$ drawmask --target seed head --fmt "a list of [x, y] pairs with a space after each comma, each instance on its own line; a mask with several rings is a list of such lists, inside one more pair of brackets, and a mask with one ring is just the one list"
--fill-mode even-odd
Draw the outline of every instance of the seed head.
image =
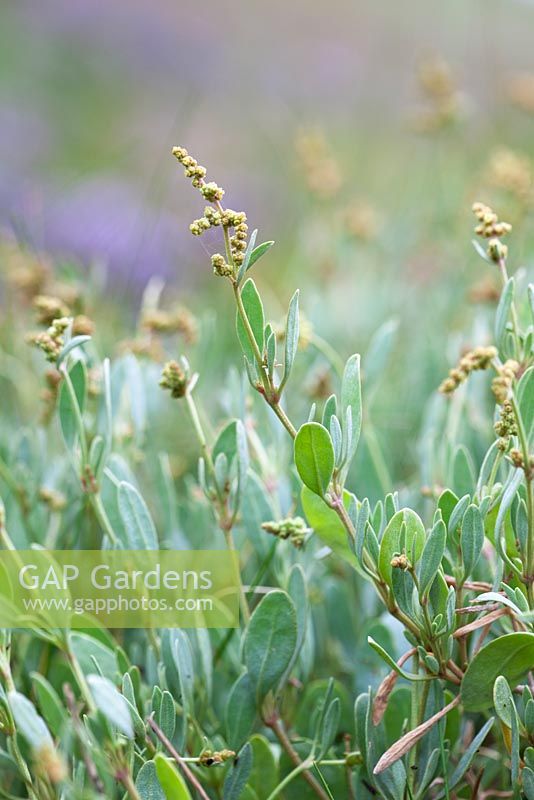
[[448, 376], [439, 387], [439, 391], [443, 394], [452, 394], [468, 377], [473, 371], [484, 370], [490, 367], [492, 361], [497, 355], [497, 349], [492, 346], [486, 347], [480, 346], [470, 351], [461, 358], [457, 367], [451, 369]]
[[186, 365], [181, 364], [174, 360], [166, 363], [163, 369], [161, 378], [159, 384], [162, 388], [170, 391], [173, 398], [180, 398], [185, 396], [189, 381], [189, 371]]
[[311, 531], [308, 527], [303, 519], [299, 517], [293, 518], [286, 518], [277, 522], [278, 521], [263, 522], [262, 529], [271, 534], [281, 539], [286, 540], [288, 539], [295, 548], [300, 549], [303, 547], [306, 537]]

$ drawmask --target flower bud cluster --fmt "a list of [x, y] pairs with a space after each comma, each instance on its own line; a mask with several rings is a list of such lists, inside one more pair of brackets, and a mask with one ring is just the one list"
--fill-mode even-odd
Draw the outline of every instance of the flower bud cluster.
[[263, 522], [262, 529], [271, 534], [281, 539], [290, 541], [296, 549], [301, 549], [305, 541], [306, 535], [310, 533], [310, 529], [301, 517], [287, 518], [277, 522], [275, 521]]
[[70, 310], [60, 298], [41, 294], [33, 297], [33, 305], [37, 313], [37, 323], [45, 325], [51, 325], [54, 319], [70, 316]]
[[510, 437], [517, 434], [517, 427], [516, 420], [512, 405], [507, 399], [503, 404], [500, 411], [500, 419], [494, 424], [494, 429], [499, 439], [498, 448], [504, 452], [507, 450]]
[[513, 382], [519, 370], [520, 366], [518, 362], [510, 358], [498, 369], [498, 373], [492, 382], [492, 390], [497, 403], [501, 405], [507, 401]]
[[189, 368], [187, 362], [182, 358], [180, 363], [174, 360], [169, 361], [164, 366], [159, 384], [162, 388], [170, 391], [173, 398], [181, 398], [185, 396], [189, 382]]
[[500, 237], [504, 236], [511, 231], [512, 227], [509, 223], [500, 221], [497, 214], [488, 206], [479, 202], [475, 202], [471, 208], [479, 223], [474, 230], [477, 235], [489, 240], [487, 250], [488, 257], [494, 262], [498, 263], [505, 260], [508, 254], [507, 246], [500, 241]]
[[193, 187], [200, 189], [204, 186], [204, 179], [206, 175], [206, 168], [198, 164], [197, 160], [190, 156], [187, 150], [181, 147], [173, 147], [172, 153], [182, 165], [183, 165], [186, 177], [191, 179]]
[[31, 335], [28, 340], [30, 344], [33, 344], [40, 348], [45, 354], [47, 361], [52, 362], [56, 361], [64, 345], [64, 339], [63, 335], [69, 326], [71, 321], [67, 316], [54, 320], [49, 328], [44, 332]]
[[248, 230], [246, 214], [242, 212], [236, 212], [230, 209], [224, 209], [221, 205], [221, 201], [224, 195], [224, 190], [215, 183], [205, 181], [206, 171], [204, 167], [199, 166], [197, 161], [189, 155], [185, 148], [179, 147], [174, 147], [172, 153], [184, 167], [186, 176], [192, 179], [193, 187], [198, 188], [205, 200], [216, 205], [206, 207], [203, 216], [193, 221], [190, 226], [191, 233], [196, 236], [200, 236], [210, 228], [222, 226], [231, 234], [228, 238], [230, 253], [227, 257], [231, 264], [220, 254], [215, 254], [212, 260], [215, 275], [225, 277], [230, 277], [234, 275], [234, 267], [238, 267], [243, 263], [247, 246]]
[[220, 751], [213, 751], [208, 749], [203, 751], [199, 757], [199, 764], [208, 767], [222, 764], [235, 757], [236, 752], [228, 749], [224, 749]]
[[406, 555], [404, 554], [400, 554], [394, 556], [391, 560], [390, 564], [392, 568], [396, 568], [405, 571], [409, 569], [411, 565]]
[[473, 371], [484, 370], [490, 366], [492, 361], [497, 355], [497, 351], [495, 347], [491, 346], [486, 347], [480, 346], [464, 355], [457, 366], [449, 371], [449, 376], [440, 384], [439, 391], [443, 394], [452, 394], [468, 377]]

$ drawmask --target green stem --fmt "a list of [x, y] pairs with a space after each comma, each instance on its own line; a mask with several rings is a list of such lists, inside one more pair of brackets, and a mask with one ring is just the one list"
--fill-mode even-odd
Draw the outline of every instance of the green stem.
[[74, 387], [67, 369], [64, 364], [61, 370], [63, 375], [73, 410], [80, 443], [82, 465], [85, 467], [88, 463], [88, 451], [84, 424]]
[[123, 785], [127, 791], [129, 795], [132, 800], [142, 800], [140, 795], [136, 788], [129, 771], [128, 772], [126, 768], [117, 774], [117, 777]]
[[294, 768], [278, 785], [269, 796], [266, 800], [274, 800], [292, 781], [306, 770], [309, 770], [313, 766], [313, 762], [308, 760], [303, 762]]
[[[305, 761], [301, 761], [300, 757], [292, 745], [288, 737], [280, 720], [277, 718], [267, 723], [272, 730], [282, 747], [295, 767], [293, 771], [291, 780], [301, 773], [303, 778], [318, 797], [322, 800], [329, 800], [328, 796], [309, 770], [313, 765], [313, 752]], [[280, 791], [287, 782], [283, 782], [274, 792]], [[274, 798], [278, 795], [274, 793]]]
[[295, 439], [298, 432], [289, 419], [287, 415], [280, 405], [277, 401], [276, 403], [269, 403], [274, 412], [292, 438]]
[[90, 713], [95, 713], [97, 709], [82, 670], [78, 660], [70, 645], [69, 634], [67, 634], [65, 645], [67, 657], [77, 683]]
[[528, 438], [525, 430], [518, 403], [514, 393], [512, 393], [510, 398], [516, 421], [519, 441], [523, 460], [526, 486], [528, 531], [526, 545], [526, 556], [525, 573], [524, 577], [526, 584], [530, 608], [534, 610], [534, 490], [530, 464], [530, 458]]
[[[247, 625], [251, 616], [243, 584], [241, 578], [241, 574], [239, 570], [238, 571], [240, 605], [241, 611], [245, 625]], [[224, 532], [226, 542], [228, 550], [233, 553], [237, 553], [235, 546], [232, 530], [227, 528]]]
[[118, 539], [114, 531], [104, 506], [99, 492], [90, 494], [90, 502], [96, 516], [104, 531], [114, 546], [117, 546], [119, 543]]
[[[516, 357], [518, 361], [522, 361], [522, 351], [519, 330], [519, 326], [517, 312], [515, 304], [515, 301], [512, 301], [511, 306], [512, 326], [516, 352]], [[498, 264], [501, 274], [503, 285], [506, 285], [509, 278], [507, 271], [506, 263], [504, 259], [500, 259]]]

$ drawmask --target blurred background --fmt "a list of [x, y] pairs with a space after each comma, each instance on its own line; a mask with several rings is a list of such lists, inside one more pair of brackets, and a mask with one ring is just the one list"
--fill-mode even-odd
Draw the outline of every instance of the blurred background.
[[321, 342], [335, 346], [344, 357], [355, 351], [368, 352], [381, 325], [395, 334], [386, 378], [367, 408], [388, 452], [383, 465], [399, 480], [408, 480], [417, 456], [417, 438], [427, 400], [464, 344], [470, 344], [491, 313], [499, 281], [473, 250], [470, 204], [478, 198], [494, 205], [516, 228], [508, 244], [514, 269], [531, 263], [534, 138], [534, 3], [505, 0], [458, 0], [383, 4], [371, 0], [316, 2], [220, 3], [161, 0], [2, 0], [0, 32], [0, 224], [4, 241], [86, 275], [99, 284], [101, 316], [106, 303], [124, 315], [124, 329], [133, 328], [142, 290], [154, 275], [165, 279], [169, 292], [200, 318], [215, 307], [219, 349], [209, 351], [215, 371], [228, 369], [228, 346], [238, 356], [231, 325], [224, 319], [232, 301], [211, 273], [209, 255], [221, 248], [215, 237], [192, 238], [187, 227], [204, 206], [169, 153], [173, 144], [184, 145], [225, 189], [228, 206], [248, 212], [250, 226], [277, 243], [255, 272], [272, 318], [281, 319], [295, 286], [302, 287], [302, 309], [316, 337], [317, 362], [307, 363], [303, 384], [310, 400], [329, 391], [320, 356]]

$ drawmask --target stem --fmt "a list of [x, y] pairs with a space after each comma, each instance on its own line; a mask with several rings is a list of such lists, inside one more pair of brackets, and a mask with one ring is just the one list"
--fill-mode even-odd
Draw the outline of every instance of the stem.
[[289, 785], [291, 781], [306, 770], [312, 768], [313, 763], [308, 759], [297, 766], [282, 780], [269, 796], [266, 800], [273, 800], [278, 797], [281, 791]]
[[263, 393], [267, 402], [292, 438], [296, 437], [297, 431], [280, 405], [279, 398], [279, 392], [276, 391], [265, 369], [262, 356], [255, 338], [243, 304], [239, 287], [237, 283], [233, 281], [233, 286], [234, 294], [239, 315], [244, 327], [253, 352], [263, 386]]
[[215, 467], [213, 461], [202, 426], [195, 401], [191, 393], [188, 390], [185, 395], [188, 412], [198, 441], [200, 446], [201, 452], [213, 481], [217, 495], [218, 500], [220, 504], [224, 503], [222, 491], [218, 484], [216, 476]]
[[89, 713], [93, 713], [97, 710], [92, 696], [77, 658], [70, 646], [70, 642], [67, 636], [66, 643], [66, 652], [68, 660], [83, 697], [88, 707]]
[[156, 736], [162, 743], [170, 754], [176, 761], [191, 784], [195, 789], [203, 800], [211, 800], [194, 774], [158, 725], [157, 725], [152, 716], [147, 719], [148, 724], [154, 732]]
[[[302, 773], [302, 777], [321, 800], [329, 800], [328, 796], [309, 770], [313, 764], [313, 760], [308, 759], [302, 762], [296, 750], [293, 747], [281, 723], [280, 719], [277, 718], [267, 721], [268, 726], [270, 727], [293, 764], [298, 770], [297, 775]], [[295, 778], [295, 770], [290, 775]], [[282, 788], [287, 782], [277, 788]], [[276, 797], [276, 794], [272, 796]]]
[[62, 372], [70, 399], [73, 410], [80, 443], [81, 454], [81, 458], [83, 466], [89, 463], [88, 460], [88, 451], [84, 425], [83, 420], [75, 391], [67, 369], [64, 364], [60, 372]]
[[[516, 351], [516, 356], [518, 361], [522, 361], [522, 351], [519, 330], [519, 326], [517, 313], [515, 305], [515, 301], [512, 301], [511, 306], [512, 325]], [[504, 286], [509, 278], [507, 271], [505, 259], [500, 259], [498, 264], [503, 282]]]
[[298, 432], [289, 419], [287, 415], [280, 405], [279, 401], [273, 404], [269, 403], [274, 412], [292, 438], [295, 439]]
[[[241, 577], [240, 571], [238, 571], [239, 579], [239, 583], [240, 605], [241, 611], [245, 625], [248, 624], [251, 615]], [[236, 553], [235, 543], [231, 529], [223, 529], [228, 550], [234, 553]]]
[[120, 781], [126, 789], [132, 800], [142, 800], [142, 799], [133, 782], [129, 772], [126, 768], [118, 772], [116, 776]]
[[[218, 512], [217, 515], [220, 527], [224, 534], [228, 549], [232, 552], [237, 552], [235, 546], [231, 527], [234, 520], [228, 520], [227, 505], [223, 491], [218, 483], [214, 464], [200, 420], [197, 407], [191, 392], [186, 392], [185, 397], [189, 414], [199, 443], [202, 454], [214, 484], [217, 497]], [[250, 618], [250, 612], [241, 578], [241, 575], [239, 571], [239, 585], [240, 603], [241, 611], [246, 625]]]
[[114, 546], [117, 546], [118, 540], [105, 509], [99, 492], [90, 495], [90, 502], [92, 507], [99, 522], [107, 535]]
[[530, 465], [530, 459], [528, 438], [525, 430], [518, 403], [513, 391], [510, 398], [516, 421], [519, 441], [523, 459], [526, 486], [528, 530], [526, 545], [526, 559], [524, 580], [526, 584], [530, 609], [534, 609], [534, 492], [532, 472]]

